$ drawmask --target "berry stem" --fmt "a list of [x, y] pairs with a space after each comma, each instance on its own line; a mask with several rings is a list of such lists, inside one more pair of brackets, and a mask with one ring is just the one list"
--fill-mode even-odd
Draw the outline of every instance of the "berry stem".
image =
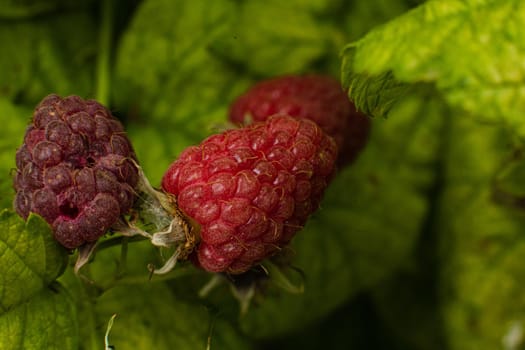
[[98, 41], [97, 74], [96, 98], [102, 105], [109, 106], [110, 77], [111, 75], [110, 71], [111, 49], [113, 30], [114, 0], [107, 0], [102, 2], [101, 7], [101, 23]]

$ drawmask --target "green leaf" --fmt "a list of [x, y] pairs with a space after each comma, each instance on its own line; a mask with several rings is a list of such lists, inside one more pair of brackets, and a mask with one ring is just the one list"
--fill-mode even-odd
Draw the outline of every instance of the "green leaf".
[[447, 338], [443, 328], [443, 322], [440, 311], [440, 295], [437, 290], [438, 283], [437, 272], [439, 268], [438, 251], [437, 247], [441, 233], [434, 228], [440, 225], [436, 213], [438, 208], [436, 197], [434, 199], [425, 227], [411, 257], [398, 272], [383, 280], [371, 289], [371, 293], [374, 303], [374, 308], [382, 320], [386, 332], [392, 334], [393, 338], [408, 344], [402, 349], [435, 350], [447, 349]]
[[[299, 11], [305, 11], [320, 15], [321, 14], [331, 14], [339, 9], [344, 2], [344, 0], [288, 0], [286, 4], [297, 9]], [[275, 4], [279, 5], [279, 0], [270, 0], [266, 2], [267, 7], [274, 6], [274, 2]], [[255, 2], [257, 1], [251, 0], [247, 0], [250, 1]]]
[[[400, 273], [394, 275], [373, 287], [374, 306], [385, 325], [386, 333], [391, 333], [393, 338], [408, 345], [400, 349], [435, 350], [448, 349], [440, 312], [439, 298], [436, 292], [436, 285], [435, 266], [428, 263], [422, 254], [417, 254], [419, 259], [415, 260]], [[431, 244], [436, 241], [428, 241], [424, 247], [420, 245], [415, 249], [422, 249], [433, 258]], [[430, 239], [426, 234], [423, 240]]]
[[392, 108], [403, 96], [409, 92], [409, 85], [400, 83], [394, 79], [392, 73], [388, 72], [372, 77], [365, 74], [356, 74], [347, 70], [352, 68], [346, 64], [343, 68], [343, 85], [347, 90], [350, 97], [358, 109], [368, 115], [378, 117], [386, 117]]
[[[501, 1], [493, 0], [466, 1], [454, 0], [434, 1], [428, 2], [369, 33], [362, 39], [347, 46], [343, 54], [343, 77], [351, 97], [359, 102], [358, 106], [368, 111], [388, 111], [388, 107], [380, 107], [378, 103], [390, 105], [397, 96], [386, 90], [387, 97], [378, 82], [386, 77], [388, 87], [403, 84], [433, 83], [450, 104], [489, 121], [509, 124], [523, 133], [522, 112], [525, 108], [525, 88], [524, 84], [525, 68], [522, 63], [525, 59], [525, 31], [525, 2], [518, 0]], [[377, 103], [368, 106], [364, 103], [371, 100]]]
[[[273, 290], [263, 294], [240, 321], [241, 328], [253, 337], [269, 338], [299, 329], [324, 317], [359, 292], [375, 284], [399, 267], [410, 254], [418, 237], [428, 211], [427, 195], [435, 180], [435, 168], [441, 145], [440, 131], [443, 126], [443, 116], [447, 111], [442, 102], [422, 96], [409, 98], [398, 104], [393, 112], [396, 118], [375, 120], [371, 138], [364, 152], [353, 166], [340, 173], [328, 189], [319, 211], [309, 221], [306, 226], [293, 240], [291, 250], [293, 254], [292, 265], [303, 271], [305, 275], [303, 294], [290, 294]], [[426, 113], [428, 118], [420, 118], [421, 113]]]
[[[514, 345], [510, 344], [512, 332], [522, 331], [522, 321], [525, 316], [525, 301], [522, 291], [522, 282], [525, 275], [522, 259], [525, 249], [525, 244], [522, 238], [525, 217], [521, 207], [510, 208], [494, 196], [494, 180], [516, 150], [516, 145], [510, 142], [509, 131], [491, 126], [476, 124], [467, 119], [456, 118], [452, 129], [451, 142], [447, 166], [447, 186], [443, 192], [438, 220], [439, 224], [439, 290], [442, 296], [441, 314], [451, 349], [492, 349], [496, 348], [517, 349], [523, 345], [523, 338], [513, 338]], [[458, 168], [459, 164], [463, 167], [462, 172]], [[516, 158], [517, 163], [524, 161]]]
[[108, 341], [118, 349], [177, 349], [184, 350], [205, 349], [209, 340], [212, 349], [250, 349], [251, 345], [236, 333], [230, 325], [202, 305], [187, 303], [176, 298], [164, 284], [144, 284], [133, 288], [125, 287], [117, 287], [107, 292], [97, 300], [96, 309], [100, 326], [100, 337], [102, 341], [105, 325], [113, 314], [117, 314]]
[[[378, 308], [389, 325], [399, 337], [407, 339], [418, 349], [510, 349], [518, 349], [523, 346], [522, 323], [525, 316], [525, 302], [522, 291], [522, 282], [525, 275], [522, 259], [525, 249], [522, 237], [525, 220], [522, 201], [509, 201], [515, 194], [518, 198], [525, 190], [524, 185], [513, 180], [513, 171], [522, 168], [523, 158], [517, 156], [522, 145], [513, 141], [511, 131], [505, 128], [482, 124], [461, 115], [453, 115], [448, 125], [447, 141], [442, 168], [442, 187], [428, 226], [429, 231], [421, 241], [411, 266], [395, 278], [378, 286], [375, 292]], [[505, 191], [503, 198], [499, 191]]]
[[[28, 84], [31, 77], [31, 41], [29, 37], [27, 27], [19, 24], [9, 24], [0, 22], [0, 42], [2, 42], [2, 51], [11, 53], [8, 55], [0, 55], [0, 70], [2, 77], [0, 81], [0, 93], [2, 97], [6, 97], [12, 100]], [[24, 36], [27, 39], [23, 40]]]
[[494, 183], [497, 193], [501, 197], [514, 197], [516, 202], [522, 202], [525, 198], [525, 188], [523, 185], [523, 180], [525, 177], [525, 163], [523, 160], [523, 156], [520, 149], [513, 157], [508, 160], [508, 164], [502, 167], [501, 171], [495, 176]]
[[376, 0], [372, 2], [368, 1], [347, 1], [344, 14], [345, 20], [343, 23], [348, 40], [357, 40], [373, 28], [405, 12], [419, 2], [424, 1], [398, 0]]
[[311, 2], [303, 2], [302, 4], [277, 1], [248, 1], [240, 2], [235, 10], [236, 15], [231, 28], [227, 31], [214, 42], [212, 47], [215, 52], [254, 73], [266, 76], [304, 72], [314, 61], [319, 60], [329, 53], [335, 57], [337, 53], [336, 49], [330, 49], [330, 37], [331, 33], [328, 26], [318, 20], [309, 7], [318, 8], [321, 4], [311, 4]]
[[177, 132], [158, 127], [154, 124], [148, 124], [132, 122], [127, 126], [127, 133], [133, 144], [140, 164], [152, 185], [158, 187], [160, 186], [162, 177], [170, 164], [183, 149], [189, 145], [198, 142], [197, 136], [183, 132]]
[[57, 282], [43, 289], [30, 299], [0, 314], [0, 348], [7, 350], [27, 349], [28, 350], [51, 349], [61, 350], [66, 349], [75, 349], [79, 348], [77, 331], [78, 326], [75, 309], [68, 294]]
[[345, 305], [339, 308], [333, 313], [319, 322], [302, 329], [285, 337], [279, 338], [272, 340], [265, 344], [265, 348], [279, 350], [292, 349], [311, 350], [328, 349], [333, 350], [364, 349], [415, 350], [415, 348], [408, 347], [392, 338], [383, 328], [368, 297], [364, 294], [353, 299]]
[[354, 40], [376, 25], [405, 11], [410, 7], [407, 0], [383, 0], [372, 2], [358, 1], [346, 2], [339, 0], [300, 0], [283, 2], [278, 0], [264, 1], [250, 0], [236, 3], [236, 14], [229, 30], [212, 43], [212, 51], [251, 74], [265, 77], [286, 74], [309, 72], [313, 70], [337, 74], [340, 68], [339, 53], [342, 46], [349, 40]]
[[[114, 96], [118, 109], [128, 113], [129, 118], [154, 123], [162, 123], [161, 127], [169, 138], [179, 138], [183, 133], [197, 141], [210, 132], [213, 126], [224, 124], [228, 102], [246, 88], [248, 80], [238, 74], [234, 67], [213, 55], [209, 48], [212, 42], [229, 28], [229, 24], [234, 16], [234, 2], [227, 0], [205, 2], [185, 0], [181, 1], [150, 0], [142, 3], [137, 10], [129, 28], [124, 35], [118, 49], [116, 64]], [[151, 18], [155, 18], [155, 25], [151, 25]]]
[[4, 313], [13, 307], [27, 300], [47, 286], [59, 276], [64, 270], [67, 258], [66, 252], [53, 238], [51, 228], [41, 217], [31, 214], [26, 222], [9, 210], [4, 210], [0, 214], [0, 312]]
[[31, 20], [9, 21], [0, 22], [0, 39], [3, 51], [9, 53], [0, 57], [0, 74], [3, 78], [0, 82], [0, 95], [12, 100], [22, 101], [32, 105], [38, 103], [42, 98], [51, 93], [56, 93], [62, 95], [76, 94], [85, 97], [93, 96], [94, 61], [96, 50], [96, 28], [93, 19], [86, 13], [77, 12], [60, 14]]

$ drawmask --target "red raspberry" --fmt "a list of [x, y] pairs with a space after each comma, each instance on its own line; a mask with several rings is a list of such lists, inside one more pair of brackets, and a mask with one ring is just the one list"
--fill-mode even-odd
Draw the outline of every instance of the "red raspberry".
[[328, 76], [311, 74], [302, 76], [284, 76], [262, 81], [255, 85], [233, 102], [230, 108], [229, 115], [230, 120], [235, 123], [248, 124], [252, 121], [262, 121], [275, 113], [283, 113], [298, 118], [310, 119], [319, 125], [326, 133], [334, 138], [339, 148], [339, 165], [349, 164], [354, 160], [366, 143], [370, 127], [370, 121], [368, 117], [357, 111], [355, 107], [350, 101], [337, 80]]
[[163, 178], [162, 186], [165, 191], [176, 195], [179, 209], [200, 225], [200, 242], [197, 248], [197, 259], [201, 267], [208, 271], [238, 274], [246, 271], [259, 261], [273, 254], [290, 241], [294, 235], [305, 223], [310, 214], [317, 208], [328, 182], [334, 174], [337, 147], [333, 139], [327, 135], [313, 122], [305, 119], [297, 119], [284, 115], [275, 115], [263, 122], [255, 123], [243, 128], [231, 130], [209, 137], [199, 145], [187, 148], [169, 168]]
[[27, 128], [23, 144], [16, 152], [16, 161], [17, 169], [13, 184], [17, 193], [14, 202], [14, 207], [18, 214], [26, 219], [30, 212], [38, 213], [53, 227], [55, 238], [66, 248], [73, 249], [87, 242], [94, 242], [108, 230], [117, 219], [131, 208], [134, 200], [134, 188], [138, 180], [138, 172], [132, 147], [119, 121], [113, 117], [109, 111], [94, 100], [84, 100], [76, 96], [62, 98], [56, 95], [49, 95], [36, 107], [31, 124]]

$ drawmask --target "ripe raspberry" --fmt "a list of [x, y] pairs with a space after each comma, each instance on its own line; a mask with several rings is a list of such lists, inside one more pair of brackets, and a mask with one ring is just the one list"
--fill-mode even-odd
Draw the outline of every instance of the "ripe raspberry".
[[93, 242], [103, 235], [119, 217], [130, 209], [134, 200], [134, 187], [138, 180], [138, 170], [134, 164], [135, 156], [131, 145], [119, 121], [114, 118], [107, 109], [95, 101], [82, 99], [76, 96], [62, 98], [56, 95], [49, 95], [36, 107], [31, 124], [27, 128], [22, 146], [17, 150], [16, 159], [17, 170], [14, 179], [14, 187], [17, 193], [14, 202], [15, 209], [19, 215], [25, 218], [32, 212], [39, 214], [53, 227], [55, 238], [66, 248], [73, 249], [87, 242]]
[[317, 208], [326, 187], [334, 172], [337, 148], [334, 140], [323, 132], [313, 121], [282, 115], [275, 115], [262, 122], [255, 123], [243, 128], [231, 130], [209, 137], [199, 145], [187, 148], [165, 173], [162, 182], [163, 189], [177, 197], [179, 209], [200, 225], [200, 242], [197, 248], [197, 259], [201, 267], [212, 272], [226, 272], [234, 274], [245, 272], [257, 262], [273, 254], [291, 240], [294, 235], [305, 223], [310, 214]]
[[370, 121], [368, 117], [357, 111], [344, 92], [339, 82], [332, 77], [312, 74], [301, 76], [283, 76], [259, 82], [233, 102], [230, 108], [229, 115], [230, 120], [235, 123], [248, 124], [252, 121], [262, 121], [275, 113], [283, 113], [298, 118], [310, 119], [319, 125], [326, 133], [334, 138], [339, 149], [339, 165], [349, 164], [354, 160], [366, 143], [370, 127]]

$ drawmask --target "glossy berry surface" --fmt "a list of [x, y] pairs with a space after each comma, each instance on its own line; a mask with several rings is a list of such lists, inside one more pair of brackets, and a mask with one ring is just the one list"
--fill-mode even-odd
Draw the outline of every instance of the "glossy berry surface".
[[135, 155], [121, 124], [105, 107], [93, 100], [84, 100], [76, 96], [62, 98], [56, 95], [49, 95], [36, 107], [31, 124], [27, 128], [22, 146], [17, 150], [16, 157], [17, 168], [13, 183], [16, 192], [14, 207], [18, 214], [25, 218], [32, 212], [39, 214], [53, 227], [55, 238], [66, 248], [73, 249], [87, 242], [93, 242], [103, 235], [119, 217], [129, 211], [134, 201], [134, 187], [138, 180], [138, 171], [135, 165]]
[[211, 136], [199, 145], [187, 148], [169, 168], [163, 177], [162, 186], [164, 190], [175, 195], [180, 209], [200, 225], [200, 241], [196, 253], [199, 265], [206, 270], [214, 272], [226, 272], [234, 274], [245, 272], [258, 262], [275, 253], [290, 241], [297, 231], [301, 229], [308, 218], [317, 208], [327, 185], [334, 173], [337, 150], [336, 142], [310, 120], [293, 118], [285, 115], [276, 115], [264, 121]]
[[231, 104], [229, 112], [230, 121], [239, 124], [246, 125], [253, 121], [262, 121], [277, 113], [283, 113], [298, 118], [305, 118], [313, 121], [319, 125], [326, 133], [334, 138], [339, 149], [339, 165], [345, 165], [351, 163], [364, 146], [368, 138], [370, 123], [369, 118], [356, 110], [338, 81], [330, 76], [313, 74], [309, 75], [288, 75], [261, 81], [253, 86]]

